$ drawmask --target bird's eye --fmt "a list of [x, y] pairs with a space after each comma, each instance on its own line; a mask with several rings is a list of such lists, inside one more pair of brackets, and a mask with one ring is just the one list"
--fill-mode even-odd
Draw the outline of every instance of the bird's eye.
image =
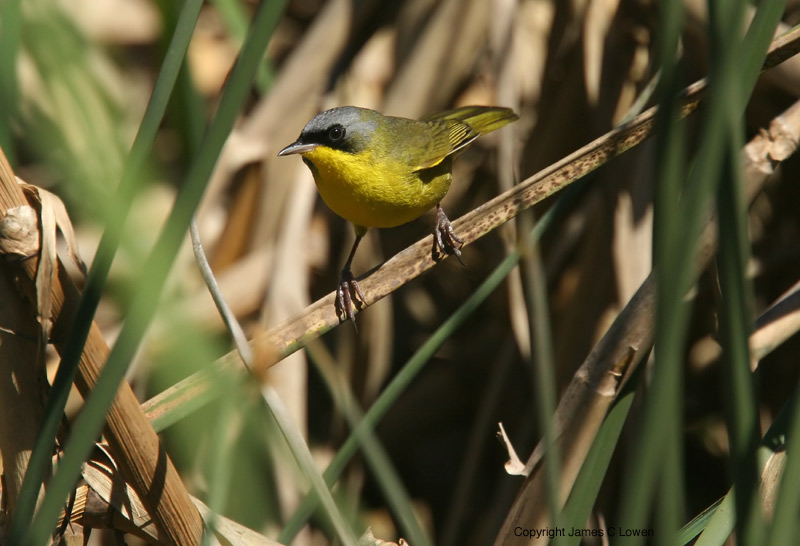
[[345, 128], [337, 123], [331, 127], [328, 131], [329, 138], [333, 141], [338, 141], [342, 139], [345, 135]]

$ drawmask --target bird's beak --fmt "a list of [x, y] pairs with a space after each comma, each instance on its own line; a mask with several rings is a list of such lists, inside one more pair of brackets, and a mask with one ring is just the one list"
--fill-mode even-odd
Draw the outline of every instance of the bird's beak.
[[301, 143], [299, 141], [289, 145], [283, 149], [278, 153], [278, 156], [282, 156], [296, 154], [301, 154], [306, 153], [312, 151], [318, 147], [318, 144], [313, 144]]

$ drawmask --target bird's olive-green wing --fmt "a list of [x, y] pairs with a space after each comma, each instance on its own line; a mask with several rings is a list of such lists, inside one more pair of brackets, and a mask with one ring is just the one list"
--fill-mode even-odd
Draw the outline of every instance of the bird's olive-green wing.
[[480, 134], [485, 134], [500, 128], [518, 119], [518, 115], [508, 108], [485, 106], [467, 106], [449, 110], [433, 113], [421, 118], [421, 121], [437, 121], [450, 120], [465, 123]]
[[420, 158], [419, 167], [415, 170], [420, 170], [432, 167], [438, 164], [447, 157], [461, 150], [473, 142], [478, 136], [495, 130], [519, 118], [511, 109], [505, 108], [481, 106], [468, 106], [429, 114], [419, 120], [428, 124], [432, 133], [432, 144], [428, 146], [424, 157]]
[[436, 166], [449, 156], [464, 148], [481, 135], [467, 124], [457, 121], [441, 120], [426, 122], [426, 140], [425, 144], [417, 147], [420, 156], [416, 158], [416, 170], [423, 170]]

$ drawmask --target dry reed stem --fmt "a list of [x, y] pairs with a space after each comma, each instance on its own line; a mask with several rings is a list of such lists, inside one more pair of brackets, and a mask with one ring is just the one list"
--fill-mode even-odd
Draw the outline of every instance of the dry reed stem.
[[0, 467], [3, 477], [2, 485], [3, 509], [8, 513], [13, 513], [41, 421], [44, 406], [46, 377], [45, 378], [44, 348], [38, 343], [40, 327], [30, 307], [30, 300], [21, 295], [8, 267], [0, 275], [0, 301], [2, 305], [2, 327], [0, 331], [0, 399], [2, 403], [0, 414]]

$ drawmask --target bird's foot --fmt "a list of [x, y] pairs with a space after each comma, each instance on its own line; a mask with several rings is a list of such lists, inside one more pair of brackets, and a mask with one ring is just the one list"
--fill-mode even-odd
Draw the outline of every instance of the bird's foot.
[[339, 285], [337, 289], [335, 305], [337, 315], [341, 322], [349, 320], [355, 325], [354, 307], [360, 310], [366, 303], [366, 299], [359, 287], [358, 283], [350, 270], [347, 269], [342, 271]]
[[437, 204], [437, 210], [436, 221], [434, 229], [434, 244], [433, 253], [434, 259], [438, 259], [442, 255], [449, 255], [454, 254], [461, 262], [461, 253], [460, 249], [465, 242], [457, 236], [448, 218], [441, 207]]

